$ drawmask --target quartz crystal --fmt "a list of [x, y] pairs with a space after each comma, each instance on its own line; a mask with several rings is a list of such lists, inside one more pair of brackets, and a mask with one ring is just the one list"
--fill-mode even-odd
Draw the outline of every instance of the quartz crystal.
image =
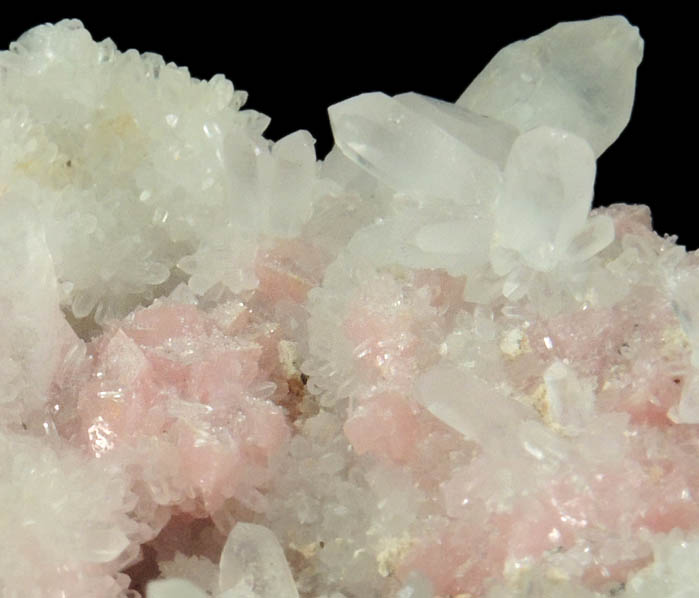
[[461, 95], [456, 104], [478, 113], [513, 125], [522, 133], [542, 125], [550, 125], [573, 133], [587, 140], [597, 158], [613, 143], [628, 123], [634, 99], [636, 70], [642, 59], [643, 43], [637, 31], [621, 16], [596, 18], [585, 22], [561, 23], [532, 38], [514, 43], [502, 49]]
[[205, 82], [157, 55], [118, 50], [110, 40], [96, 42], [75, 19], [33, 28], [0, 55], [0, 403], [0, 594], [4, 598], [489, 598], [687, 598], [699, 585], [699, 255], [652, 231], [649, 208], [621, 203], [591, 209], [598, 159], [629, 122], [644, 42], [621, 15], [559, 25], [501, 50], [454, 103], [414, 93], [365, 93], [328, 108], [336, 147], [318, 161], [311, 134], [300, 130], [274, 142], [263, 137], [270, 118], [244, 106], [248, 96], [220, 74]]

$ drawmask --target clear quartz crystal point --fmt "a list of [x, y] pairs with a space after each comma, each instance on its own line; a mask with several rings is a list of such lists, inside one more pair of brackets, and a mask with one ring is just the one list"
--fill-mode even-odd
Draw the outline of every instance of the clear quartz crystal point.
[[457, 101], [458, 105], [511, 124], [523, 132], [541, 125], [548, 125], [570, 131], [587, 140], [598, 157], [611, 145], [628, 123], [634, 99], [636, 71], [643, 54], [643, 42], [636, 27], [631, 26], [623, 16], [608, 16], [585, 21], [561, 23], [529, 39], [513, 43], [500, 50]]
[[264, 598], [298, 598], [298, 592], [283, 550], [273, 532], [264, 526], [248, 523], [238, 522], [229, 535], [221, 555], [219, 584], [224, 596]]
[[594, 156], [587, 142], [573, 134], [549, 127], [539, 127], [518, 137], [513, 146], [506, 165], [504, 194], [499, 198], [496, 208], [495, 245], [518, 251], [532, 268], [542, 271], [550, 270], [559, 262], [573, 240], [584, 228], [591, 206], [596, 168]]
[[497, 164], [480, 154], [426, 115], [424, 110], [416, 111], [406, 103], [381, 93], [366, 93], [333, 105], [328, 110], [336, 144], [345, 155], [392, 189], [418, 197], [433, 197], [469, 204], [491, 202], [498, 188], [501, 176]]

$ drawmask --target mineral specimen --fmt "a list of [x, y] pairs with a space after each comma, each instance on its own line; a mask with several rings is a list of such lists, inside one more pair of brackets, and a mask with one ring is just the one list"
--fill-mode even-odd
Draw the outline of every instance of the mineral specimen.
[[629, 122], [643, 43], [636, 28], [619, 16], [563, 24], [501, 50], [454, 104], [416, 94], [366, 93], [329, 107], [336, 147], [318, 162], [310, 134], [301, 130], [272, 143], [262, 136], [270, 119], [243, 106], [247, 96], [220, 75], [203, 82], [156, 55], [118, 51], [110, 40], [96, 43], [77, 20], [36, 27], [0, 54], [0, 407], [0, 594], [4, 598], [550, 598], [681, 598], [699, 588], [699, 256], [653, 232], [647, 207], [621, 204], [591, 209], [597, 159]]

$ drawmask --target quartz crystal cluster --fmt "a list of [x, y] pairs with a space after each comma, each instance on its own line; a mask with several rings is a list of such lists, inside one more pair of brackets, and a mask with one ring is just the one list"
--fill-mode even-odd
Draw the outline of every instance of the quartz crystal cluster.
[[243, 106], [247, 96], [220, 75], [203, 82], [157, 55], [118, 51], [110, 40], [95, 42], [78, 20], [36, 27], [0, 54], [0, 507], [0, 597], [5, 598], [633, 598], [687, 598], [699, 585], [699, 254], [654, 233], [646, 206], [618, 204], [591, 210], [597, 159], [629, 122], [643, 43], [636, 28], [617, 16], [559, 25], [501, 50], [454, 104], [416, 94], [366, 93], [329, 107], [336, 147], [319, 162], [310, 133], [299, 131], [273, 143], [262, 136], [269, 118]]

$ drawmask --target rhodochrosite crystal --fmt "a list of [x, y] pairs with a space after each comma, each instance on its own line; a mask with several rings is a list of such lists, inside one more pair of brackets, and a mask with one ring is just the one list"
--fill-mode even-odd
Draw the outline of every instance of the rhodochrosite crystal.
[[328, 108], [336, 147], [319, 162], [311, 135], [301, 130], [273, 143], [262, 136], [270, 119], [244, 107], [246, 95], [221, 76], [202, 82], [155, 54], [121, 53], [110, 40], [95, 42], [77, 20], [36, 27], [0, 54], [0, 409], [0, 597], [5, 598], [589, 598], [685, 598], [699, 587], [699, 257], [652, 231], [648, 207], [618, 204], [591, 210], [597, 159], [629, 122], [643, 43], [636, 28], [619, 16], [563, 24], [501, 50], [454, 104], [417, 94], [366, 93]]

